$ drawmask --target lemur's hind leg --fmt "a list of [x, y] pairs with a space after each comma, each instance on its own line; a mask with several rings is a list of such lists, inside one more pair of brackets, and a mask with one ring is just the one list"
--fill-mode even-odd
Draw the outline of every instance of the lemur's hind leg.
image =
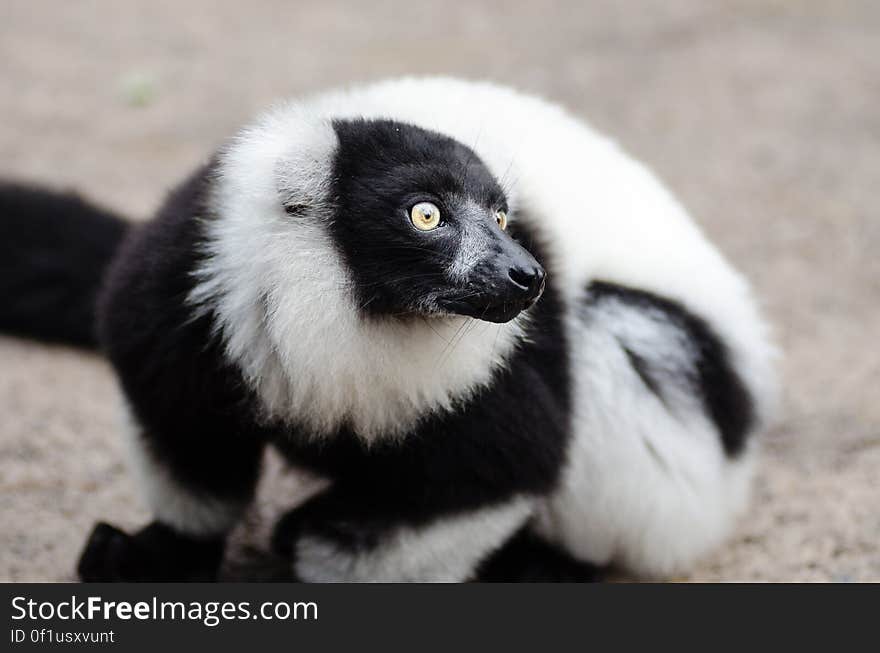
[[589, 287], [572, 328], [577, 401], [573, 422], [574, 436], [566, 471], [557, 493], [538, 510], [536, 531], [581, 559], [604, 565], [615, 564], [645, 577], [680, 573], [727, 537], [746, 502], [755, 455], [750, 436], [762, 423], [754, 384], [747, 381], [757, 376], [747, 359], [735, 351], [713, 326], [681, 304], [641, 290], [597, 281]]
[[462, 582], [474, 579], [480, 564], [520, 529], [532, 512], [532, 500], [520, 497], [478, 509], [447, 514], [416, 523], [359, 509], [358, 490], [335, 486], [281, 518], [275, 530], [273, 546], [276, 552], [290, 558], [296, 579], [307, 582]]
[[241, 516], [251, 499], [257, 480], [263, 443], [247, 434], [213, 431], [209, 437], [199, 437], [194, 433], [169, 433], [160, 438], [136, 427], [130, 431], [129, 453], [135, 480], [154, 515], [154, 521], [135, 533], [129, 534], [108, 524], [99, 523], [88, 538], [79, 562], [78, 572], [82, 580], [96, 582], [123, 581], [206, 581], [215, 579], [223, 557], [226, 536]]

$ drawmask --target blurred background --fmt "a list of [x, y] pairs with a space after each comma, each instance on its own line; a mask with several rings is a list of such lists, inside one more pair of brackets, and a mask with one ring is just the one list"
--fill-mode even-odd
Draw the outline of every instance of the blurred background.
[[[880, 224], [880, 4], [874, 0], [583, 2], [361, 2], [307, 1], [43, 2], [0, 0], [0, 176], [74, 189], [137, 220], [147, 217], [168, 190], [254, 114], [278, 99], [331, 86], [409, 73], [441, 73], [496, 80], [556, 100], [615, 139], [659, 173], [730, 259], [750, 278], [778, 334], [785, 385], [783, 420], [768, 436], [753, 507], [733, 540], [692, 574], [693, 580], [840, 581], [880, 580]], [[134, 528], [147, 518], [125, 471], [116, 426], [117, 391], [108, 366], [97, 356], [0, 336], [0, 580], [70, 580], [81, 545], [96, 518]], [[261, 557], [262, 539], [282, 488], [295, 482], [272, 461], [261, 504], [238, 535], [231, 577]]]

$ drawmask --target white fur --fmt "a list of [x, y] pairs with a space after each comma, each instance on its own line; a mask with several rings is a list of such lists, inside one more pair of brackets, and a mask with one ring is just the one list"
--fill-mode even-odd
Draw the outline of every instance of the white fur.
[[[498, 325], [455, 317], [413, 323], [366, 321], [359, 317], [348, 273], [315, 214], [323, 210], [327, 165], [336, 139], [328, 122], [293, 106], [266, 116], [257, 126], [242, 133], [223, 158], [215, 204], [220, 219], [210, 222], [209, 262], [197, 272], [201, 281], [190, 298], [196, 305], [216, 310], [229, 357], [240, 365], [248, 382], [257, 390], [267, 414], [297, 422], [315, 436], [334, 431], [345, 421], [366, 439], [402, 434], [431, 411], [448, 411], [488, 382], [522, 335], [517, 322]], [[281, 208], [281, 198], [309, 205], [312, 216], [290, 217]]]
[[[442, 79], [403, 79], [329, 93], [278, 108], [240, 136], [224, 154], [215, 206], [220, 218], [211, 225], [210, 257], [192, 301], [217, 310], [230, 357], [239, 363], [269, 413], [301, 422], [320, 434], [347, 420], [366, 438], [400, 434], [428, 412], [450, 410], [490, 379], [519, 341], [522, 331], [516, 323], [501, 327], [481, 324], [462, 332], [457, 345], [449, 345], [462, 322], [451, 318], [411, 327], [358, 321], [346, 271], [316, 220], [293, 220], [280, 209], [279, 197], [308, 203], [317, 213], [324, 209], [328, 161], [336, 142], [328, 121], [337, 117], [393, 118], [443, 132], [474, 148], [505, 188], [511, 204], [510, 220], [531, 219], [549, 244], [554, 287], [562, 294], [573, 351], [572, 368], [575, 384], [575, 440], [563, 486], [542, 511], [539, 523], [543, 533], [593, 562], [619, 561], [643, 573], [665, 573], [683, 568], [726, 535], [745, 500], [754, 446], [735, 462], [725, 457], [716, 430], [698, 407], [679, 396], [675, 415], [643, 387], [612, 337], [621, 333], [649, 347], [672, 347], [680, 364], [687, 363], [687, 344], [648, 318], [611, 312], [605, 322], [586, 326], [575, 314], [589, 280], [599, 279], [643, 289], [679, 302], [704, 319], [728, 346], [733, 365], [754, 398], [761, 422], [771, 414], [775, 396], [771, 346], [745, 280], [733, 270], [653, 175], [610, 142], [551, 104], [494, 85]], [[467, 274], [467, 260], [456, 263], [459, 274]]]
[[375, 549], [361, 553], [353, 552], [340, 548], [334, 543], [313, 535], [304, 536], [298, 540], [295, 569], [298, 577], [307, 582], [461, 582], [469, 580], [478, 564], [527, 520], [532, 508], [532, 502], [525, 498], [518, 498], [508, 503], [442, 519], [422, 528], [398, 528], [388, 533]]
[[183, 533], [198, 536], [215, 536], [228, 532], [240, 518], [246, 508], [245, 502], [223, 501], [211, 496], [199, 496], [173, 478], [166, 466], [156, 462], [142, 435], [142, 429], [128, 406], [123, 405], [122, 424], [127, 463], [137, 486], [142, 492], [155, 518]]
[[[694, 351], [678, 329], [662, 322], [660, 317], [612, 301], [591, 309], [589, 319], [572, 319], [575, 384], [574, 444], [560, 490], [539, 511], [538, 530], [579, 557], [600, 564], [614, 563], [639, 574], [651, 576], [676, 573], [722, 541], [746, 503], [754, 459], [749, 451], [733, 462], [724, 452], [716, 429], [704, 412], [700, 398], [695, 397], [681, 377], [693, 368]], [[661, 384], [659, 397], [647, 388], [628, 360], [621, 343], [646, 361]]]

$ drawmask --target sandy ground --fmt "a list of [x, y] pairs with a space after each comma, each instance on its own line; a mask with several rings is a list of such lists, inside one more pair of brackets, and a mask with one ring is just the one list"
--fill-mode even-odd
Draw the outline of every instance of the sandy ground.
[[[329, 85], [404, 73], [447, 73], [500, 80], [557, 99], [615, 137], [663, 176], [733, 261], [751, 278], [778, 332], [785, 381], [784, 418], [766, 437], [765, 455], [752, 509], [732, 542], [692, 573], [695, 580], [830, 581], [880, 580], [880, 358], [875, 342], [880, 330], [880, 218], [876, 196], [880, 186], [880, 2], [709, 2], [676, 0], [651, 3], [454, 3], [214, 2], [41, 3], [3, 0], [0, 11], [0, 174], [75, 188], [137, 219], [148, 215], [166, 190], [252, 114], [278, 98]], [[94, 520], [102, 518], [133, 528], [147, 517], [124, 470], [115, 424], [117, 390], [107, 365], [92, 355], [0, 337], [0, 580], [70, 580], [78, 551]], [[257, 552], [238, 546], [230, 577], [273, 575], [272, 566], [259, 556], [259, 534], [293, 482], [272, 465], [262, 508], [249, 519]]]

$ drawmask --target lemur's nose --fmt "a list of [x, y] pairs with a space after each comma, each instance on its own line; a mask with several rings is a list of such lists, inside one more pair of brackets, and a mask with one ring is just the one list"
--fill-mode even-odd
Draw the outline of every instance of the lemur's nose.
[[546, 273], [543, 267], [536, 263], [532, 264], [520, 265], [515, 265], [510, 268], [508, 272], [509, 279], [526, 300], [536, 300], [542, 293], [544, 289], [546, 280]]

